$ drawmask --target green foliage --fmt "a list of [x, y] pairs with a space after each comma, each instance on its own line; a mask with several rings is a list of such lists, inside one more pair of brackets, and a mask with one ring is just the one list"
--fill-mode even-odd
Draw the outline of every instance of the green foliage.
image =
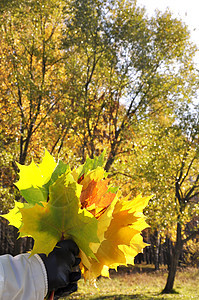
[[[187, 27], [168, 12], [158, 14], [151, 19], [146, 16], [145, 11], [137, 6], [135, 1], [117, 1], [113, 2], [92, 0], [86, 2], [82, 0], [65, 2], [61, 1], [40, 1], [22, 1], [19, 6], [14, 0], [12, 6], [7, 5], [1, 19], [1, 29], [2, 75], [2, 91], [3, 97], [9, 105], [10, 114], [15, 116], [13, 125], [20, 139], [14, 143], [16, 147], [16, 153], [21, 163], [25, 163], [28, 152], [32, 151], [37, 153], [43, 145], [56, 154], [63, 155], [68, 148], [68, 159], [76, 163], [79, 158], [84, 161], [87, 154], [91, 157], [100, 154], [104, 147], [108, 148], [106, 170], [110, 168], [117, 155], [126, 145], [126, 138], [129, 134], [129, 126], [137, 120], [161, 109], [172, 108], [176, 101], [191, 97], [196, 74], [194, 69], [193, 60], [195, 48], [190, 42]], [[71, 143], [75, 145], [74, 151], [69, 151]], [[4, 115], [4, 124], [9, 123]], [[7, 105], [4, 109], [8, 110]]]
[[87, 157], [86, 161], [83, 165], [78, 168], [77, 168], [76, 172], [78, 173], [78, 179], [84, 174], [88, 173], [88, 171], [91, 171], [97, 168], [98, 167], [102, 167], [104, 166], [104, 162], [105, 150], [101, 155], [97, 157], [97, 156], [93, 158], [95, 159], [89, 159], [91, 158]]

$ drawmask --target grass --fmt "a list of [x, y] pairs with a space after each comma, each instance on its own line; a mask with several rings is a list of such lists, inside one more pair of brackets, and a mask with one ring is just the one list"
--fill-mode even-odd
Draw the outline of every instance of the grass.
[[97, 285], [98, 289], [87, 282], [85, 283], [82, 278], [79, 283], [79, 291], [64, 299], [77, 300], [84, 299], [89, 300], [93, 299], [97, 300], [101, 299], [108, 300], [121, 300], [128, 299], [151, 300], [156, 299], [167, 300], [171, 299], [178, 300], [199, 300], [199, 269], [189, 268], [178, 270], [176, 277], [174, 288], [176, 293], [170, 294], [160, 294], [165, 285], [167, 277], [167, 271], [164, 269], [155, 272], [148, 266], [139, 266], [141, 267], [127, 268], [121, 268], [118, 273], [112, 271], [110, 275], [110, 279], [106, 278], [101, 278], [97, 280]]

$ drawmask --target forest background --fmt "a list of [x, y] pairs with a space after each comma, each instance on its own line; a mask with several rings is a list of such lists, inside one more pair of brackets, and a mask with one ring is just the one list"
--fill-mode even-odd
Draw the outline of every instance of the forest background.
[[[175, 18], [168, 10], [163, 13], [157, 11], [153, 17], [148, 17], [144, 9], [137, 6], [136, 1], [102, 0], [74, 0], [62, 1], [48, 0], [8, 1], [0, 0], [0, 7], [0, 153], [1, 177], [0, 198], [0, 212], [5, 213], [12, 207], [15, 199], [19, 200], [20, 196], [13, 184], [17, 179], [17, 161], [21, 164], [29, 164], [32, 158], [39, 163], [45, 147], [57, 159], [69, 162], [72, 168], [84, 162], [87, 155], [91, 158], [102, 153], [106, 148], [105, 165], [113, 185], [119, 186], [123, 194], [132, 193], [132, 197], [140, 194], [153, 196], [145, 212], [151, 230], [146, 239], [154, 246], [156, 269], [159, 265], [159, 247], [163, 242], [169, 244], [169, 274], [165, 291], [172, 290], [177, 266], [183, 249], [187, 252], [186, 260], [198, 265], [199, 201], [199, 102], [198, 97], [199, 80], [198, 71], [194, 62], [194, 57], [198, 51], [197, 46], [191, 42], [189, 30], [183, 22]], [[5, 237], [7, 244], [13, 244], [12, 232]], [[13, 253], [20, 252], [19, 243], [14, 243]], [[8, 225], [1, 220], [1, 228]]]

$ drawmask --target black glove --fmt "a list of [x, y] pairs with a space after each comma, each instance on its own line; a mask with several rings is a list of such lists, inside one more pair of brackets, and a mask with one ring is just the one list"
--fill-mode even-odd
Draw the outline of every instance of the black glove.
[[[80, 272], [76, 272], [77, 273], [76, 274], [73, 279], [71, 279], [71, 283], [70, 283], [64, 288], [59, 288], [59, 289], [55, 291], [54, 298], [54, 300], [56, 300], [60, 298], [60, 297], [64, 297], [68, 296], [72, 293], [73, 293], [77, 291], [77, 282], [80, 278], [81, 277], [81, 273]], [[74, 273], [71, 274], [75, 274], [75, 271]], [[76, 279], [75, 277], [76, 276]]]
[[65, 240], [58, 243], [52, 252], [47, 256], [44, 254], [39, 254], [45, 265], [48, 279], [48, 292], [55, 291], [55, 296], [57, 293], [57, 299], [65, 293], [69, 294], [77, 290], [77, 284], [76, 282], [80, 279], [81, 275], [80, 271], [76, 272], [73, 272], [73, 267], [77, 266], [80, 262], [80, 258], [77, 257], [79, 253], [79, 249], [75, 242], [71, 240]]

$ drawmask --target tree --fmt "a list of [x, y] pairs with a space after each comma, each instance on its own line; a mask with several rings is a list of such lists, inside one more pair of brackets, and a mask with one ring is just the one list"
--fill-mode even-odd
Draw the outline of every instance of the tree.
[[[198, 112], [193, 116], [195, 118], [193, 120], [189, 113], [184, 119], [181, 128], [185, 130], [183, 153], [174, 179], [175, 181], [175, 201], [177, 209], [177, 225], [175, 246], [173, 250], [169, 272], [166, 285], [162, 293], [169, 293], [172, 291], [178, 262], [184, 243], [185, 244], [191, 239], [195, 237], [199, 232], [199, 226], [196, 221], [195, 227], [193, 224], [189, 231], [185, 231], [187, 223], [187, 217], [192, 220], [198, 216], [199, 206], [199, 174], [198, 170], [199, 164], [199, 148], [198, 144], [199, 130], [199, 117]], [[184, 230], [184, 236], [183, 238], [183, 228]]]
[[[1, 12], [0, 26], [0, 52], [1, 58], [0, 69], [1, 83], [0, 81], [1, 95], [1, 109], [0, 113], [1, 123], [1, 130], [3, 137], [2, 150], [3, 157], [2, 161], [7, 164], [6, 157], [8, 157], [7, 153], [11, 153], [9, 159], [12, 160], [12, 166], [17, 170], [14, 160], [21, 164], [25, 164], [29, 153], [33, 152], [37, 154], [43, 145], [40, 141], [41, 135], [46, 126], [50, 122], [49, 117], [53, 111], [55, 106], [65, 98], [65, 92], [63, 82], [65, 78], [63, 74], [62, 62], [64, 54], [60, 49], [62, 20], [62, 2], [53, 1], [22, 1], [18, 2], [13, 0], [5, 4], [4, 8]], [[8, 171], [4, 165], [1, 172], [4, 179], [1, 194], [3, 196], [8, 192], [13, 191], [13, 184], [15, 176], [12, 171]], [[2, 210], [12, 203], [9, 203], [10, 197], [6, 197]], [[15, 254], [20, 252], [20, 243], [15, 242]], [[12, 199], [21, 196], [13, 194]], [[18, 235], [15, 230], [15, 237]]]
[[138, 119], [149, 115], [153, 112], [162, 110], [173, 105], [176, 99], [182, 99], [184, 95], [188, 97], [195, 78], [193, 60], [195, 49], [189, 41], [189, 34], [186, 26], [172, 16], [170, 12], [159, 13], [151, 19], [146, 16], [144, 10], [137, 7], [136, 2], [116, 1], [112, 3], [105, 1], [90, 0], [86, 3], [82, 0], [72, 0], [68, 2], [54, 0], [38, 2], [34, 0], [27, 2], [22, 2], [19, 7], [14, 0], [7, 4], [1, 18], [1, 37], [2, 71], [4, 75], [1, 86], [4, 97], [11, 115], [15, 115], [13, 127], [17, 128], [17, 141], [20, 163], [25, 163], [28, 151], [37, 153], [43, 144], [56, 155], [66, 148], [72, 143], [76, 144], [75, 150], [77, 159], [79, 157], [84, 161], [87, 153], [91, 158], [107, 146], [107, 155], [106, 170], [110, 170], [117, 156], [124, 150], [131, 123], [136, 123]]
[[[12, 6], [8, 6], [1, 16], [1, 54], [2, 58], [1, 63], [2, 76], [1, 87], [7, 114], [12, 117], [12, 122], [8, 123], [10, 131], [15, 135], [17, 150], [17, 159], [21, 164], [25, 163], [30, 146], [36, 151], [35, 146], [39, 138], [37, 135], [47, 121], [54, 108], [64, 97], [65, 92], [63, 89], [62, 81], [63, 71], [61, 62], [63, 58], [63, 54], [60, 48], [60, 34], [62, 23], [60, 19], [62, 12], [62, 2], [52, 1], [22, 1], [19, 6], [12, 0]], [[1, 112], [3, 123], [2, 128], [7, 122], [8, 116]], [[16, 129], [12, 130], [12, 126]], [[34, 147], [32, 144], [34, 139]]]
[[[79, 160], [84, 161], [87, 155], [92, 158], [107, 147], [106, 168], [112, 175], [120, 170], [122, 164], [124, 173], [132, 177], [130, 164], [136, 148], [136, 129], [143, 120], [153, 119], [156, 114], [166, 116], [173, 113], [177, 103], [192, 98], [197, 75], [193, 61], [196, 48], [190, 43], [188, 29], [184, 24], [173, 17], [170, 12], [158, 13], [152, 18], [147, 17], [144, 10], [139, 8], [135, 1], [122, 1], [72, 0], [68, 1], [42, 0], [21, 1], [19, 6], [16, 0], [2, 3], [6, 6], [1, 12], [0, 80], [1, 108], [0, 113], [2, 134], [5, 141], [1, 147], [12, 154], [12, 158], [24, 165], [28, 156], [40, 156], [40, 150], [44, 146], [55, 156], [70, 160], [71, 165], [75, 165]], [[142, 179], [139, 183], [139, 188], [143, 183], [146, 188], [150, 187], [149, 181]], [[130, 181], [129, 189], [139, 189]], [[4, 174], [8, 177], [10, 173], [5, 170]], [[119, 185], [125, 181], [120, 177]]]
[[[83, 162], [87, 153], [91, 158], [107, 145], [108, 152], [106, 170], [110, 170], [115, 160], [125, 147], [130, 126], [141, 118], [146, 117], [153, 113], [158, 112], [174, 105], [175, 101], [183, 101], [184, 97], [189, 97], [196, 75], [194, 69], [193, 58], [195, 51], [189, 40], [189, 36], [186, 26], [172, 16], [168, 11], [163, 14], [159, 13], [153, 18], [146, 17], [144, 10], [136, 6], [136, 2], [120, 1], [115, 1], [114, 4], [109, 1], [100, 2], [95, 0], [86, 1], [78, 0], [69, 2], [66, 12], [66, 17], [63, 48], [73, 56], [74, 62], [70, 70], [75, 80], [71, 81], [70, 91], [73, 91], [74, 102], [79, 120], [74, 127], [74, 134], [77, 134], [79, 142], [76, 149]], [[79, 71], [73, 72], [74, 64]]]
[[[180, 104], [176, 114], [169, 118], [164, 118], [160, 115], [152, 120], [140, 122], [137, 134], [139, 137], [139, 143], [136, 148], [131, 163], [129, 173], [124, 174], [133, 180], [131, 188], [136, 187], [136, 192], [141, 191], [145, 194], [152, 193], [154, 196], [145, 212], [148, 216], [148, 222], [150, 223], [152, 231], [159, 231], [160, 236], [164, 238], [169, 237], [174, 242], [174, 246], [172, 250], [168, 276], [166, 285], [163, 292], [168, 293], [172, 292], [177, 268], [180, 256], [184, 245], [199, 233], [198, 215], [199, 209], [199, 175], [198, 171], [199, 163], [199, 148], [198, 144], [199, 130], [198, 107], [193, 108], [191, 104], [184, 104], [182, 108]], [[119, 172], [123, 172], [122, 167]]]

